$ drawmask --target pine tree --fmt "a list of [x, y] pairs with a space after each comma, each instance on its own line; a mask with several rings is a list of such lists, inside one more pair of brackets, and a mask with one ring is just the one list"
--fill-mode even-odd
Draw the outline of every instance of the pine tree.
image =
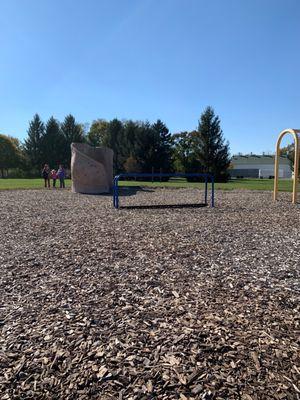
[[215, 176], [216, 181], [227, 181], [229, 176], [227, 170], [230, 164], [229, 147], [228, 141], [225, 143], [220, 125], [220, 120], [218, 116], [216, 116], [212, 107], [207, 107], [200, 118], [197, 131], [194, 139], [194, 146], [196, 146], [196, 154], [200, 164], [202, 167], [204, 172], [211, 173]]
[[168, 128], [159, 118], [156, 123], [152, 124], [152, 128], [156, 134], [159, 138], [159, 146], [157, 152], [156, 159], [157, 157], [156, 167], [160, 173], [161, 169], [164, 172], [170, 172], [171, 168], [172, 160], [172, 138]]
[[27, 132], [28, 136], [24, 144], [24, 150], [33, 168], [40, 170], [42, 166], [42, 164], [47, 162], [47, 159], [44, 159], [43, 154], [42, 144], [43, 138], [45, 131], [45, 127], [38, 114], [35, 114], [32, 120], [29, 124], [29, 128]]
[[63, 135], [61, 131], [59, 122], [52, 116], [47, 122], [45, 132], [43, 136], [42, 143], [42, 151], [50, 166], [50, 168], [58, 168], [58, 165], [63, 162], [63, 159], [65, 151], [65, 143]]
[[106, 134], [103, 140], [103, 145], [110, 148], [114, 151], [114, 173], [118, 173], [123, 171], [123, 165], [126, 159], [124, 156], [124, 152], [123, 148], [124, 144], [124, 127], [122, 122], [116, 118], [109, 122], [107, 127]]
[[149, 173], [152, 171], [159, 171], [159, 157], [160, 141], [160, 137], [159, 132], [153, 129], [152, 125], [147, 121], [140, 124], [139, 129], [137, 133], [135, 144], [135, 156], [141, 168], [141, 171], [145, 173]]
[[76, 123], [75, 119], [73, 115], [70, 114], [65, 117], [64, 121], [61, 126], [61, 130], [64, 140], [64, 152], [62, 161], [65, 166], [69, 168], [71, 161], [71, 145], [74, 141], [74, 143], [79, 143], [84, 142], [85, 138], [84, 136], [84, 132], [83, 128], [81, 124]]
[[122, 145], [123, 143], [123, 155], [125, 159], [126, 159], [131, 156], [131, 157], [135, 158], [136, 148], [136, 139], [139, 133], [140, 127], [140, 123], [132, 120], [126, 120], [124, 124], [124, 131]]

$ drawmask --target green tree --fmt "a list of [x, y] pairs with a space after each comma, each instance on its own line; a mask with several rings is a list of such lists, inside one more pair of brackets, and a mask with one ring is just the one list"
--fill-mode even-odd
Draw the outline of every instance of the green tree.
[[124, 170], [128, 173], [137, 173], [141, 172], [140, 170], [140, 166], [137, 160], [131, 155], [126, 160], [124, 164]]
[[195, 138], [197, 134], [196, 131], [190, 132], [185, 131], [173, 135], [172, 139], [173, 141], [173, 152], [172, 156], [173, 160], [173, 166], [174, 170], [178, 172], [189, 173], [197, 172], [199, 173], [203, 171], [196, 154], [197, 147]]
[[229, 176], [227, 170], [230, 164], [229, 146], [228, 142], [225, 142], [220, 125], [220, 120], [218, 116], [216, 116], [212, 107], [207, 107], [205, 111], [202, 114], [200, 118], [194, 144], [196, 147], [196, 155], [200, 165], [202, 166], [204, 172], [211, 173], [215, 176], [216, 181], [227, 181]]
[[43, 153], [42, 144], [43, 138], [45, 131], [45, 127], [38, 114], [35, 114], [33, 118], [29, 124], [29, 128], [27, 132], [27, 138], [24, 144], [24, 151], [32, 167], [40, 170], [43, 163], [47, 162], [43, 157]]
[[159, 132], [153, 129], [150, 123], [147, 121], [140, 123], [137, 133], [135, 143], [135, 156], [141, 168], [141, 171], [145, 173], [153, 171], [159, 171], [159, 165], [160, 157], [159, 153], [160, 145], [160, 137]]
[[87, 141], [90, 145], [95, 146], [102, 146], [105, 141], [105, 137], [107, 134], [107, 128], [109, 124], [106, 120], [102, 119], [98, 119], [94, 121], [93, 122], [87, 135]]
[[61, 131], [64, 141], [64, 151], [62, 163], [66, 166], [70, 166], [71, 160], [71, 143], [80, 143], [85, 141], [84, 130], [82, 125], [76, 122], [73, 115], [70, 114], [65, 117], [64, 121], [61, 126]]
[[107, 129], [103, 139], [103, 146], [111, 148], [114, 152], [114, 169], [115, 173], [123, 172], [123, 165], [125, 161], [123, 148], [124, 144], [124, 127], [122, 122], [116, 118], [108, 123]]
[[18, 139], [10, 137], [6, 135], [0, 134], [0, 165], [1, 177], [4, 178], [4, 172], [11, 168], [15, 168], [19, 167], [22, 160], [20, 145]]
[[42, 149], [43, 157], [47, 162], [51, 168], [57, 167], [63, 160], [65, 152], [65, 142], [64, 137], [61, 131], [59, 122], [52, 116], [47, 122], [45, 132], [42, 139]]
[[172, 168], [172, 137], [166, 125], [159, 119], [153, 124], [152, 123], [152, 128], [154, 132], [154, 137], [159, 138], [158, 143], [158, 147], [156, 151], [156, 163], [155, 168], [161, 171], [166, 172], [170, 172]]
[[123, 158], [127, 159], [130, 156], [136, 159], [137, 138], [139, 134], [140, 128], [140, 123], [136, 121], [128, 120], [123, 123], [124, 129], [123, 137], [122, 142], [122, 152]]

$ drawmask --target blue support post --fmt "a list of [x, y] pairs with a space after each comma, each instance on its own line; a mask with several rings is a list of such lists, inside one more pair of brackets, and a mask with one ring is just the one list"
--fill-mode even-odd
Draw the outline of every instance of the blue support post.
[[207, 204], [207, 192], [208, 188], [207, 181], [207, 176], [205, 176], [205, 204]]
[[119, 189], [118, 184], [119, 176], [116, 176], [115, 179], [115, 208], [119, 209]]
[[115, 176], [113, 182], [113, 206], [116, 208], [118, 208], [119, 204], [117, 203], [119, 203], [118, 198], [118, 176]]
[[215, 176], [211, 175], [211, 183], [212, 187], [211, 192], [211, 207], [214, 207], [214, 177]]
[[115, 208], [115, 177], [113, 180], [113, 205]]

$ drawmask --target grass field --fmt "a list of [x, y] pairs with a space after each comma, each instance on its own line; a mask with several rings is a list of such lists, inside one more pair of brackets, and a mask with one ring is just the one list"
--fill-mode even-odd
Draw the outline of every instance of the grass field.
[[[36, 178], [38, 179], [0, 179], [0, 190], [17, 189], [37, 189], [44, 188], [44, 182], [42, 179]], [[71, 185], [71, 180], [66, 180], [65, 183], [66, 183], [66, 187], [70, 187]], [[59, 181], [56, 182], [56, 187], [60, 188], [59, 187]]]
[[[216, 189], [227, 190], [241, 189], [256, 190], [273, 190], [274, 180], [270, 179], [238, 179], [223, 183], [216, 183], [215, 186]], [[128, 182], [121, 181], [120, 184], [122, 186], [134, 186], [175, 187], [204, 187], [204, 183], [194, 182], [188, 182], [184, 179], [172, 179], [168, 182], [146, 182], [126, 181]], [[279, 183], [279, 190], [288, 192], [292, 190], [292, 180], [280, 180]]]
[[[223, 190], [243, 189], [254, 190], [273, 190], [274, 181], [271, 179], [236, 179], [238, 180], [233, 180], [227, 183], [216, 183], [215, 188]], [[203, 187], [204, 183], [188, 182], [184, 179], [175, 178], [177, 179], [172, 179], [168, 182], [159, 182], [123, 181], [120, 182], [120, 186], [135, 186], [170, 187]], [[44, 188], [43, 180], [38, 178], [39, 179], [0, 179], [0, 190], [9, 189], [35, 189]], [[279, 183], [279, 190], [288, 192], [292, 191], [292, 180], [281, 180]], [[66, 187], [71, 187], [71, 180], [66, 180]], [[57, 182], [57, 186], [59, 186], [59, 182]]]

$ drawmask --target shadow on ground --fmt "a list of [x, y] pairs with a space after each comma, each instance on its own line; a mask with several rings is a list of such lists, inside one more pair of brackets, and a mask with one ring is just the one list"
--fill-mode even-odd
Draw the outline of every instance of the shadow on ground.
[[172, 204], [156, 205], [158, 204], [152, 205], [136, 205], [130, 206], [132, 205], [124, 206], [120, 206], [119, 209], [165, 209], [184, 208], [200, 208], [205, 207], [209, 204], [203, 203], [192, 203], [190, 204]]

